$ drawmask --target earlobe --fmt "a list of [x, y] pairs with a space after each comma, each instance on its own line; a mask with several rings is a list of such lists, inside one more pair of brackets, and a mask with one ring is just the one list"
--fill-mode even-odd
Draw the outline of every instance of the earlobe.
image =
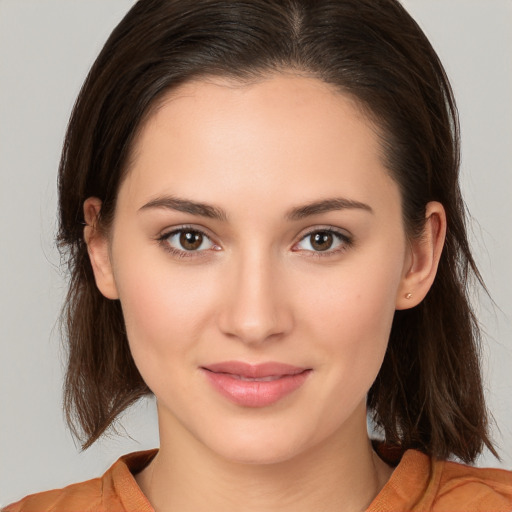
[[93, 270], [97, 287], [104, 296], [109, 299], [117, 299], [119, 298], [114, 278], [109, 250], [109, 242], [107, 236], [98, 228], [98, 220], [102, 204], [100, 199], [93, 197], [89, 197], [84, 203], [84, 218], [86, 224], [84, 228], [84, 238]]
[[409, 309], [419, 304], [427, 294], [435, 278], [446, 235], [446, 213], [441, 203], [433, 201], [428, 203], [426, 209], [426, 217], [424, 229], [422, 236], [410, 242], [410, 254], [396, 298], [396, 309]]

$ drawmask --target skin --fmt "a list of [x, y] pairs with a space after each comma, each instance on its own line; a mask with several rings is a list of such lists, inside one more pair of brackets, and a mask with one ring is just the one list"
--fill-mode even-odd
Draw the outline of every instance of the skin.
[[[248, 85], [220, 79], [190, 82], [171, 92], [141, 130], [126, 179], [121, 183], [113, 226], [107, 237], [94, 227], [102, 202], [90, 197], [84, 204], [87, 223], [85, 235], [98, 287], [107, 298], [121, 300], [131, 352], [141, 374], [157, 399], [161, 444], [157, 458], [135, 478], [157, 511], [176, 510], [213, 511], [364, 510], [389, 478], [392, 470], [373, 453], [367, 434], [365, 397], [381, 366], [395, 310], [415, 306], [424, 298], [434, 278], [444, 238], [446, 220], [440, 203], [428, 204], [424, 237], [415, 241], [408, 240], [403, 228], [399, 188], [381, 161], [377, 132], [353, 100], [316, 79], [281, 74]], [[236, 405], [215, 391], [199, 367], [231, 359], [251, 363], [275, 361], [312, 369], [303, 386], [271, 406], [255, 408]], [[224, 211], [225, 218], [216, 219], [163, 207], [143, 207], [152, 201], [170, 196], [206, 203]], [[184, 226], [205, 232], [204, 244], [184, 258], [168, 251], [169, 246], [185, 252], [177, 236], [158, 241], [162, 235]], [[291, 221], [286, 215], [291, 209], [331, 198], [342, 198], [368, 206], [326, 210]], [[333, 235], [333, 246], [325, 251], [314, 250], [310, 232], [335, 229], [350, 241]]]

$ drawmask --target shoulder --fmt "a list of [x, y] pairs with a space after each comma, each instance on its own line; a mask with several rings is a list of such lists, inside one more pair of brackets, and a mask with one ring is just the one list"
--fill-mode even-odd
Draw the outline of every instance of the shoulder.
[[498, 469], [477, 468], [453, 462], [438, 460], [416, 450], [409, 450], [401, 454], [379, 449], [379, 453], [390, 465], [395, 465], [395, 469], [391, 477], [366, 512], [508, 512], [512, 512], [512, 472]]
[[117, 460], [102, 477], [96, 478], [62, 488], [30, 495], [2, 509], [1, 512], [129, 512], [133, 510], [150, 512], [152, 509], [149, 503], [138, 486], [133, 475], [146, 466], [158, 451], [150, 450], [126, 455]]
[[1, 512], [41, 512], [67, 510], [71, 511], [75, 510], [100, 512], [104, 511], [102, 492], [102, 479], [97, 478], [91, 480], [76, 484], [71, 485], [61, 489], [57, 489], [30, 495], [17, 502], [7, 506]]
[[450, 510], [499, 511], [510, 512], [512, 508], [512, 472], [500, 469], [482, 468], [472, 467], [453, 462], [432, 461], [432, 483], [437, 487], [434, 499], [435, 510], [446, 511]]

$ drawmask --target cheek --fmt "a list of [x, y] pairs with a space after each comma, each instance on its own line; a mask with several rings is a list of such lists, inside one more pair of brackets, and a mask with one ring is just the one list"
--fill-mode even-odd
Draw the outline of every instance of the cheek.
[[132, 354], [139, 369], [144, 377], [165, 362], [167, 366], [183, 354], [192, 357], [191, 350], [208, 320], [212, 305], [215, 303], [214, 290], [206, 271], [186, 271], [170, 264], [166, 255], [155, 258], [154, 253], [148, 256], [142, 251], [137, 256], [135, 252], [132, 258], [125, 258], [116, 269], [116, 281], [122, 306], [126, 328]]
[[347, 385], [356, 387], [363, 382], [369, 387], [379, 371], [387, 346], [395, 309], [396, 295], [401, 279], [402, 267], [396, 263], [401, 257], [400, 253], [378, 260], [361, 258], [341, 266], [321, 279], [318, 275], [306, 281], [298, 294], [302, 309], [297, 317], [302, 318], [310, 337], [314, 336], [326, 359], [329, 357], [336, 361], [337, 368], [333, 368], [332, 379], [343, 379]]

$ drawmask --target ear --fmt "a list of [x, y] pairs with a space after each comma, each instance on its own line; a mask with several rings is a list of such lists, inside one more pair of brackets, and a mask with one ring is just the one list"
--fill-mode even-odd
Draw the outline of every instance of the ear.
[[99, 229], [98, 224], [99, 215], [102, 204], [101, 200], [95, 197], [90, 197], [84, 203], [84, 216], [86, 224], [84, 228], [84, 238], [93, 270], [97, 287], [104, 296], [109, 299], [117, 299], [119, 298], [114, 278], [109, 250], [109, 241], [107, 236]]
[[435, 278], [446, 235], [446, 214], [441, 202], [428, 202], [426, 209], [426, 217], [424, 229], [422, 236], [410, 241], [410, 246], [403, 277], [396, 298], [396, 310], [409, 309], [419, 304], [427, 294]]

